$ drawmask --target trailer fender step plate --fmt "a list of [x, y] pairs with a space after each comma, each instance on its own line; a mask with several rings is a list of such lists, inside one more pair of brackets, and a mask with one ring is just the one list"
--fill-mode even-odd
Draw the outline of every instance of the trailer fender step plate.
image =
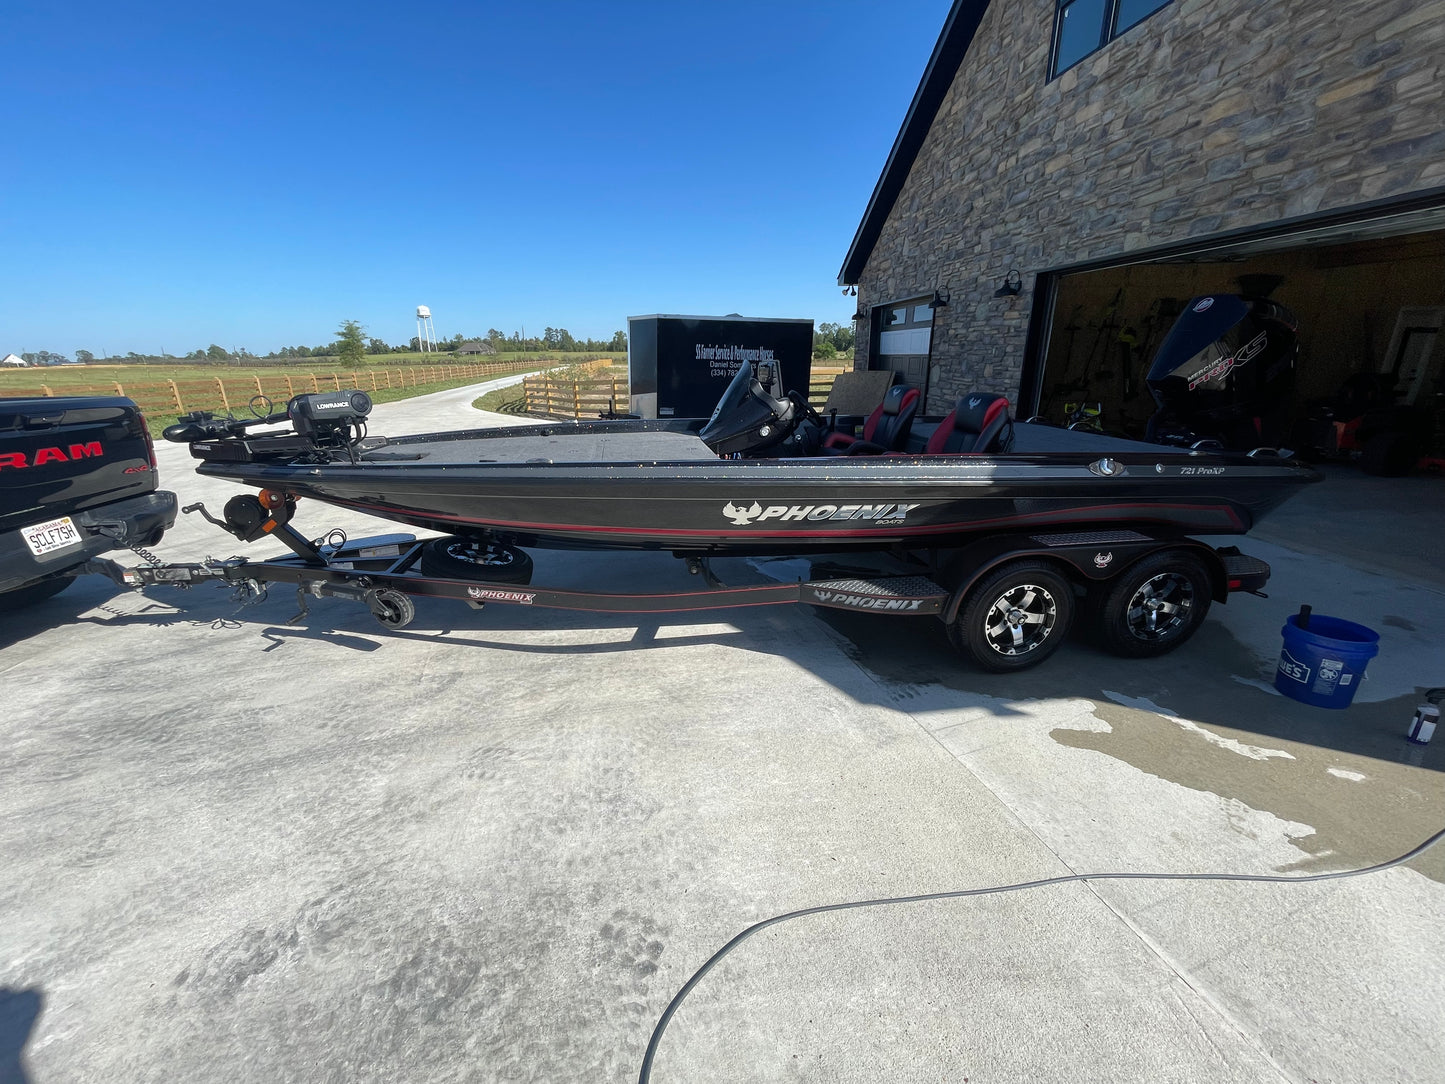
[[941, 611], [950, 593], [937, 583], [919, 575], [862, 579], [856, 578], [807, 582], [802, 585], [801, 600], [815, 605], [880, 613], [917, 614], [935, 614]]

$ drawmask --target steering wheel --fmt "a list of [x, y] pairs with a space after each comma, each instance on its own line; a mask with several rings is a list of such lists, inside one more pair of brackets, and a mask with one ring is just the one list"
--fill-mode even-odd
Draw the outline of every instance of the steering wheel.
[[823, 426], [826, 422], [822, 415], [814, 408], [805, 396], [796, 391], [790, 391], [787, 396], [801, 412], [804, 419]]

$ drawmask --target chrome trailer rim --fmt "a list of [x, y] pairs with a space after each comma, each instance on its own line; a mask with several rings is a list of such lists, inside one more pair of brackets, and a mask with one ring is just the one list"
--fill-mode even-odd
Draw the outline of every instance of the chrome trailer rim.
[[1028, 654], [1042, 645], [1051, 635], [1057, 620], [1057, 605], [1053, 595], [1046, 589], [1036, 584], [1022, 584], [1009, 589], [998, 597], [985, 616], [985, 640], [993, 651], [1004, 656], [1018, 656]]
[[444, 551], [448, 557], [484, 568], [508, 567], [516, 563], [515, 553], [511, 549], [477, 541], [457, 541], [445, 545]]
[[1131, 634], [1140, 640], [1155, 641], [1166, 638], [1187, 623], [1194, 605], [1195, 589], [1189, 577], [1177, 572], [1163, 572], [1148, 579], [1136, 590], [1129, 602], [1126, 614], [1126, 625]]

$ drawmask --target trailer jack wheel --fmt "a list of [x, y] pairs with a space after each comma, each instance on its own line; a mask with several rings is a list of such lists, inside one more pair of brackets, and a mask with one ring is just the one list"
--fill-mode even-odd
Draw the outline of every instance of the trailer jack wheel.
[[366, 603], [372, 614], [383, 627], [393, 630], [404, 628], [411, 623], [415, 616], [415, 607], [410, 597], [398, 591], [383, 588], [369, 590], [365, 596]]

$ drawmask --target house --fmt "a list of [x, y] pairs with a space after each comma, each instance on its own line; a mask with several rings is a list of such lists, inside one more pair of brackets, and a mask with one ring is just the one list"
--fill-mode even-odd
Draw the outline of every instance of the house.
[[10, 353], [0, 359], [0, 367], [27, 367], [28, 363], [17, 355]]
[[486, 340], [470, 340], [462, 343], [455, 352], [459, 355], [494, 355], [497, 351], [491, 342]]
[[858, 292], [856, 368], [892, 369], [926, 390], [925, 411], [941, 415], [967, 390], [1002, 391], [1014, 400], [1016, 414], [1062, 421], [1069, 401], [1098, 401], [1110, 427], [1137, 432], [1153, 408], [1141, 374], [1184, 300], [1199, 294], [1242, 291], [1239, 278], [1282, 303], [1300, 319], [1299, 400], [1333, 394], [1343, 379], [1357, 371], [1392, 372], [1418, 387], [1445, 367], [1445, 5], [1438, 0], [1276, 0], [1012, 0], [955, 0], [842, 266], [838, 282]]

